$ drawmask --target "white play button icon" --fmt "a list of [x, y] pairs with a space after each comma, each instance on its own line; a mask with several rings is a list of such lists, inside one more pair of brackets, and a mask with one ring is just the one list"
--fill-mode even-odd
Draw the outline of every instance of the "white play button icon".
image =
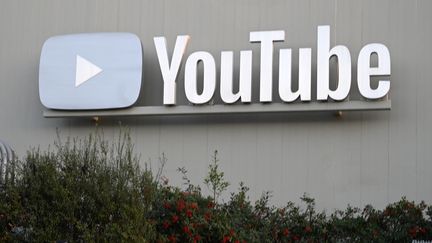
[[143, 55], [141, 41], [136, 35], [129, 33], [83, 33], [77, 34], [52, 37], [45, 41], [41, 53], [39, 69], [39, 93], [42, 104], [49, 109], [68, 110], [88, 110], [124, 108], [132, 106], [137, 100], [140, 94], [143, 73], [142, 66]]
[[75, 87], [77, 87], [87, 81], [101, 72], [102, 72], [102, 69], [79, 55], [77, 55], [76, 58], [76, 70], [75, 83]]

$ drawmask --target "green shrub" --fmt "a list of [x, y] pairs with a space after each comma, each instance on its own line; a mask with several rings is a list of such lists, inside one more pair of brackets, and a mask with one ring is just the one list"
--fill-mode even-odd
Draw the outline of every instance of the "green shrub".
[[31, 150], [23, 161], [15, 161], [16, 167], [15, 181], [9, 181], [1, 192], [0, 203], [1, 227], [0, 240], [21, 240], [43, 242], [58, 240], [93, 242], [146, 241], [152, 241], [156, 235], [156, 231], [146, 216], [151, 209], [148, 205], [152, 202], [157, 186], [150, 172], [139, 168], [137, 159], [133, 153], [133, 147], [128, 136], [123, 133], [116, 144], [109, 146], [100, 135], [91, 135], [83, 141], [68, 140], [64, 143], [56, 142], [54, 151], [44, 152], [37, 150]]
[[418, 204], [403, 198], [398, 202], [389, 205], [383, 210], [378, 210], [369, 205], [362, 209], [350, 207], [342, 211], [336, 211], [328, 216], [323, 212], [316, 212], [315, 200], [305, 195], [301, 198], [304, 204], [299, 206], [289, 201], [284, 207], [276, 207], [269, 205], [270, 193], [265, 193], [253, 204], [247, 195], [249, 188], [241, 183], [238, 191], [232, 194], [227, 202], [221, 203], [218, 199], [229, 185], [219, 167], [216, 151], [204, 182], [211, 192], [208, 196], [202, 194], [200, 187], [191, 184], [185, 168], [180, 168], [179, 172], [183, 174], [184, 190], [170, 185], [161, 176], [166, 157], [161, 157], [161, 168], [155, 174], [148, 167], [140, 168], [128, 133], [121, 133], [116, 144], [108, 144], [100, 134], [93, 134], [84, 140], [69, 139], [63, 142], [59, 139], [49, 151], [31, 150], [22, 161], [14, 161], [9, 165], [14, 167], [14, 171], [5, 184], [0, 185], [0, 242], [7, 242], [168, 242], [377, 242], [408, 242], [414, 239], [425, 240], [432, 240], [432, 207], [422, 202]]

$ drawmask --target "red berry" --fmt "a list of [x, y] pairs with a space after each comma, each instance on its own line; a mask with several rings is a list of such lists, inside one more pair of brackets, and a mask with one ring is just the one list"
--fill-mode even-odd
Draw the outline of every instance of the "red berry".
[[186, 216], [190, 218], [191, 218], [193, 214], [192, 211], [188, 209], [186, 212]]
[[172, 218], [172, 223], [177, 223], [179, 219], [180, 218], [176, 215], [173, 215]]

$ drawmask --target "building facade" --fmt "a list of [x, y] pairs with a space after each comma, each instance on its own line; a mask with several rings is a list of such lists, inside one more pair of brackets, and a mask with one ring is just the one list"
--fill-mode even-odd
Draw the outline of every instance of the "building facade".
[[[96, 129], [95, 121], [87, 117], [46, 118], [42, 113], [48, 110], [41, 103], [38, 91], [39, 61], [42, 45], [49, 37], [68, 34], [96, 32], [131, 32], [141, 39], [143, 51], [143, 72], [140, 96], [135, 106], [163, 106], [163, 80], [154, 42], [155, 36], [165, 36], [170, 55], [178, 35], [189, 35], [190, 39], [185, 57], [196, 51], [206, 51], [213, 54], [219, 74], [221, 62], [220, 51], [234, 51], [234, 80], [238, 79], [239, 51], [252, 49], [252, 103], [259, 103], [260, 57], [260, 45], [249, 41], [251, 31], [285, 30], [285, 41], [274, 43], [273, 81], [277, 84], [278, 50], [282, 48], [293, 48], [293, 78], [299, 73], [298, 48], [312, 47], [312, 84], [317, 81], [317, 26], [330, 25], [330, 46], [344, 45], [349, 48], [352, 64], [352, 80], [350, 96], [345, 102], [361, 99], [356, 83], [357, 71], [357, 58], [362, 47], [369, 43], [383, 43], [389, 50], [391, 58], [390, 92], [386, 98], [391, 100], [391, 110], [334, 112], [327, 111], [317, 112], [306, 111], [298, 113], [209, 115], [141, 116], [101, 118], [97, 126], [103, 129], [106, 139], [115, 140], [120, 125], [129, 127], [136, 151], [140, 154], [142, 163], [150, 163], [155, 169], [162, 153], [168, 158], [164, 173], [171, 183], [181, 186], [181, 176], [176, 169], [185, 166], [193, 183], [201, 185], [215, 149], [227, 180], [231, 182], [230, 190], [235, 190], [241, 180], [251, 188], [250, 196], [257, 199], [263, 191], [272, 191], [274, 204], [280, 205], [288, 201], [298, 201], [304, 192], [315, 198], [319, 207], [327, 209], [344, 208], [347, 204], [362, 206], [369, 203], [381, 207], [404, 196], [411, 200], [432, 202], [432, 100], [430, 94], [432, 83], [430, 72], [432, 65], [432, 2], [427, 0], [402, 1], [388, 0], [371, 1], [313, 0], [277, 0], [273, 1], [251, 0], [184, 0], [180, 1], [154, 0], [84, 0], [64, 1], [52, 0], [26, 1], [4, 0], [0, 6], [0, 138], [8, 143], [21, 158], [32, 145], [45, 148], [56, 139], [56, 128], [60, 130], [61, 136], [83, 137]], [[179, 105], [191, 106], [184, 95], [184, 66], [177, 77], [177, 97]], [[337, 64], [331, 61], [330, 78], [334, 87], [337, 74]], [[316, 86], [312, 86], [312, 103], [316, 102]], [[211, 103], [222, 103], [217, 91]], [[276, 95], [272, 103], [283, 103]]]

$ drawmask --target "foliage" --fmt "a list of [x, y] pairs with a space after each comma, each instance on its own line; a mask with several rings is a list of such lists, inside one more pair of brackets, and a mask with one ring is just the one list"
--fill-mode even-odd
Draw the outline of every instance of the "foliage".
[[22, 161], [13, 161], [14, 173], [4, 185], [0, 185], [0, 242], [51, 242], [56, 241], [79, 242], [272, 242], [408, 242], [413, 239], [424, 240], [432, 240], [432, 207], [422, 202], [417, 204], [404, 198], [380, 211], [368, 205], [362, 209], [349, 206], [344, 211], [336, 211], [329, 215], [316, 211], [315, 200], [306, 195], [301, 198], [304, 205], [297, 205], [291, 202], [282, 207], [270, 206], [271, 193], [265, 192], [254, 204], [248, 197], [249, 188], [241, 182], [237, 192], [231, 194], [228, 202], [219, 202], [218, 198], [225, 192], [229, 184], [225, 179], [215, 152], [204, 182], [211, 191], [211, 195], [203, 195], [200, 187], [191, 184], [185, 168], [178, 168], [184, 180], [184, 189], [169, 185], [168, 180], [161, 175], [166, 159], [162, 154], [161, 167], [155, 174], [148, 167], [140, 168], [138, 158], [135, 156], [130, 138], [127, 133], [121, 133], [116, 144], [108, 144], [100, 134], [93, 134], [84, 140], [70, 139], [64, 142], [59, 138], [53, 149], [43, 152], [37, 149], [31, 150]]
[[209, 165], [209, 170], [208, 174], [204, 180], [204, 184], [210, 189], [213, 195], [213, 202], [216, 203], [218, 199], [222, 192], [226, 190], [229, 185], [229, 183], [224, 180], [224, 172], [220, 171], [217, 156], [217, 151], [215, 151], [213, 157], [213, 163]]
[[149, 206], [157, 189], [157, 184], [148, 170], [141, 170], [138, 165], [138, 159], [133, 153], [133, 147], [127, 134], [123, 133], [119, 138], [119, 142], [110, 146], [103, 139], [102, 135], [92, 135], [82, 141], [68, 139], [64, 144], [60, 139], [56, 142], [54, 151], [42, 152], [38, 150], [30, 150], [23, 162], [15, 161], [17, 174], [15, 180], [7, 182], [0, 195], [0, 241], [16, 240], [25, 241], [47, 242], [55, 240], [111, 242], [128, 241], [152, 241], [156, 233], [153, 226], [146, 217], [147, 212], [151, 210]]

